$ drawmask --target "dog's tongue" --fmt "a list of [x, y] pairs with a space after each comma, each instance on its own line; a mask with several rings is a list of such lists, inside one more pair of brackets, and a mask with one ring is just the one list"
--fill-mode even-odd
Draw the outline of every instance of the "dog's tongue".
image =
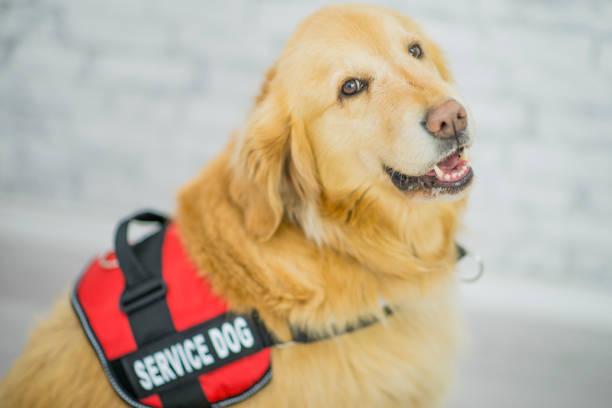
[[[448, 172], [453, 170], [459, 165], [461, 160], [458, 154], [455, 153], [447, 157], [441, 161], [437, 163], [438, 168], [444, 172]], [[435, 176], [436, 174], [434, 170], [432, 170], [425, 174], [432, 176]]]
[[445, 171], [449, 171], [455, 169], [459, 163], [460, 159], [458, 155], [457, 154], [453, 154], [444, 159], [438, 163], [437, 162], [437, 166], [442, 170]]

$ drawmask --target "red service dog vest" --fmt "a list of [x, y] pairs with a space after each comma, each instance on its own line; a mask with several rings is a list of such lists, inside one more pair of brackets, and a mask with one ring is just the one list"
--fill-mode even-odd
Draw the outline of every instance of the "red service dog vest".
[[[189, 260], [179, 238], [176, 225], [163, 216], [152, 212], [142, 212], [120, 222], [115, 235], [115, 251], [91, 262], [75, 286], [71, 299], [73, 307], [113, 389], [128, 405], [139, 408], [156, 407], [225, 407], [248, 398], [265, 386], [271, 379], [270, 347], [276, 345], [306, 344], [350, 333], [379, 322], [375, 317], [361, 317], [356, 324], [334, 329], [332, 333], [316, 335], [289, 324], [292, 339], [286, 343], [280, 342], [269, 333], [255, 310], [246, 315], [229, 311], [225, 301], [214, 292], [206, 278], [198, 275], [196, 268]], [[134, 245], [127, 244], [128, 224], [133, 220], [160, 223], [160, 230]], [[392, 315], [392, 309], [383, 302], [382, 307], [385, 315]], [[459, 259], [468, 253], [457, 245]]]
[[[118, 227], [114, 252], [91, 262], [76, 285], [72, 295], [72, 304], [113, 388], [126, 403], [134, 407], [225, 407], [249, 397], [268, 383], [271, 377], [269, 347], [274, 343], [255, 312], [249, 315], [236, 314], [229, 311], [225, 301], [213, 292], [208, 281], [197, 273], [195, 266], [189, 261], [178, 236], [176, 224], [168, 223], [164, 217], [153, 213], [142, 213], [125, 220]], [[133, 246], [127, 244], [127, 226], [131, 220], [154, 221], [162, 225], [160, 230]]]

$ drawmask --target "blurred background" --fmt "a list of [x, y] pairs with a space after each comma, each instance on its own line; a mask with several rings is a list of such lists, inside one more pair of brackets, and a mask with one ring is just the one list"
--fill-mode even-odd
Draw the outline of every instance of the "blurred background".
[[[0, 377], [24, 346], [28, 330], [38, 317], [46, 316], [52, 299], [68, 287], [91, 256], [110, 247], [115, 220], [143, 206], [173, 211], [175, 192], [224, 146], [231, 131], [241, 125], [262, 81], [264, 71], [273, 63], [298, 21], [327, 2], [280, 1], [0, 0], [0, 328]], [[469, 340], [447, 407], [605, 407], [612, 401], [612, 168], [612, 2], [608, 0], [566, 1], [486, 0], [398, 1], [377, 2], [414, 17], [446, 51], [459, 88], [476, 117], [478, 130], [473, 163], [478, 178], [465, 219], [462, 242], [486, 259], [486, 276], [476, 284], [460, 285]], [[470, 265], [462, 265], [458, 274], [470, 274]]]

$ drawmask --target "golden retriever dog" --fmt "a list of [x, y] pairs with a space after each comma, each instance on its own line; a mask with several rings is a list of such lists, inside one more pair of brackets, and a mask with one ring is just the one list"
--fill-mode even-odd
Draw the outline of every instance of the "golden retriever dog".
[[[267, 386], [236, 406], [257, 407], [438, 407], [449, 384], [461, 334], [455, 295], [455, 233], [474, 175], [466, 159], [473, 135], [473, 121], [454, 88], [452, 78], [440, 50], [412, 20], [387, 9], [370, 5], [328, 6], [306, 18], [294, 32], [276, 63], [269, 71], [243, 128], [233, 137], [224, 151], [204, 168], [203, 172], [180, 192], [175, 220], [190, 258], [235, 311], [257, 309], [265, 324], [278, 339], [290, 341], [290, 324], [311, 334], [324, 335], [355, 324], [365, 317], [380, 320], [370, 326], [313, 343], [271, 348], [273, 378]], [[66, 297], [59, 301], [51, 317], [37, 328], [23, 354], [1, 382], [0, 391], [1, 407], [101, 407], [124, 406], [110, 385]], [[389, 316], [383, 312], [383, 301], [394, 311]]]

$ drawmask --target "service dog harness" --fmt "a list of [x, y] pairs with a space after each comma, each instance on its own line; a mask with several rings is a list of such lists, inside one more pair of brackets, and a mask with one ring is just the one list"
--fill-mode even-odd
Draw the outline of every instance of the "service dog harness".
[[[142, 212], [123, 220], [117, 228], [115, 239], [115, 251], [92, 261], [81, 276], [72, 293], [71, 301], [87, 337], [94, 349], [107, 377], [116, 393], [131, 407], [225, 407], [248, 398], [267, 384], [271, 378], [270, 347], [312, 342], [347, 333], [377, 323], [375, 318], [363, 319], [353, 327], [345, 327], [330, 335], [316, 337], [291, 325], [292, 340], [286, 343], [279, 342], [266, 328], [256, 311], [246, 314], [235, 313], [228, 309], [226, 302], [213, 291], [208, 280], [197, 274], [197, 270], [187, 257], [179, 238], [176, 225], [162, 215], [152, 212]], [[159, 223], [159, 230], [135, 245], [129, 245], [127, 239], [128, 225], [134, 220]], [[383, 304], [384, 314], [391, 315], [393, 310]], [[459, 246], [459, 256], [464, 257], [466, 251]]]

